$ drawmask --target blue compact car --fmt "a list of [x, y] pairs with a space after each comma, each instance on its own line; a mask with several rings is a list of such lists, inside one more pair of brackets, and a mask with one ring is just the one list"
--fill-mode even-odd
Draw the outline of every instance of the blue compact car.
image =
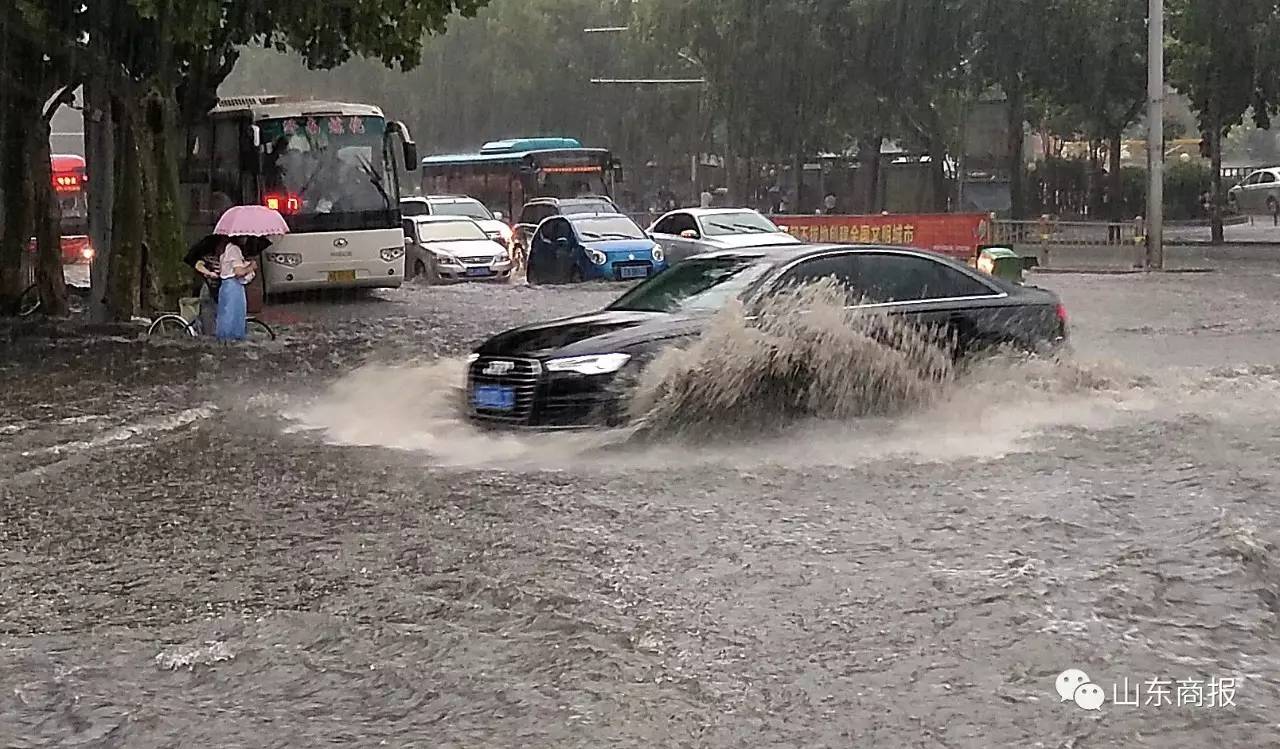
[[532, 237], [527, 265], [528, 282], [532, 284], [573, 283], [585, 281], [621, 281], [645, 279], [664, 270], [667, 266], [663, 248], [646, 234], [634, 221], [622, 214], [576, 214], [551, 217], [542, 222]]

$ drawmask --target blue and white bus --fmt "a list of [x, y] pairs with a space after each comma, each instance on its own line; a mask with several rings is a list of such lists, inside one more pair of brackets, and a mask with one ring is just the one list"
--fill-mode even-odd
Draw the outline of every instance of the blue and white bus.
[[554, 137], [512, 139], [487, 143], [477, 153], [428, 156], [422, 160], [422, 192], [428, 195], [467, 195], [476, 198], [509, 221], [514, 220], [527, 200], [539, 197], [577, 197], [585, 195], [613, 196], [616, 183], [621, 180], [621, 165], [605, 148], [585, 148], [577, 139]]

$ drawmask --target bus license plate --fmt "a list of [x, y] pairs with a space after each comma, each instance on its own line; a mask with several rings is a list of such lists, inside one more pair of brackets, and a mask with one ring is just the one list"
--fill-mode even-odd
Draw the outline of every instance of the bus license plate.
[[332, 283], [343, 282], [354, 282], [356, 279], [356, 271], [352, 270], [348, 270], [344, 271], [330, 271], [327, 275], [328, 281]]
[[622, 266], [620, 269], [620, 278], [625, 279], [645, 278], [648, 274], [649, 270], [647, 266]]
[[476, 387], [473, 393], [473, 403], [476, 408], [489, 410], [510, 411], [515, 407], [516, 397], [514, 389], [509, 387], [481, 385]]

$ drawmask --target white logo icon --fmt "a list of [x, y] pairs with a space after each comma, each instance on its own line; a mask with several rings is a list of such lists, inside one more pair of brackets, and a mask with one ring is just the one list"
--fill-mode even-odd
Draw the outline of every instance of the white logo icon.
[[1074, 701], [1076, 705], [1085, 710], [1098, 710], [1105, 701], [1105, 696], [1102, 688], [1092, 682], [1087, 674], [1079, 669], [1069, 669], [1062, 672], [1057, 678], [1055, 684], [1056, 690], [1062, 702]]
[[1087, 683], [1077, 687], [1074, 696], [1074, 701], [1081, 708], [1087, 710], [1099, 710], [1101, 706], [1105, 701], [1104, 693], [1101, 687], [1092, 683]]

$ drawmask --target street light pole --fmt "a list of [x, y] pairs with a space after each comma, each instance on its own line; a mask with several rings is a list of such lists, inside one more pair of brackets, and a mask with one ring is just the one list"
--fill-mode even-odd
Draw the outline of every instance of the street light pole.
[[1148, 79], [1148, 148], [1149, 174], [1147, 223], [1146, 268], [1158, 270], [1163, 269], [1163, 186], [1164, 164], [1163, 106], [1165, 94], [1164, 67], [1164, 0], [1149, 0]]

